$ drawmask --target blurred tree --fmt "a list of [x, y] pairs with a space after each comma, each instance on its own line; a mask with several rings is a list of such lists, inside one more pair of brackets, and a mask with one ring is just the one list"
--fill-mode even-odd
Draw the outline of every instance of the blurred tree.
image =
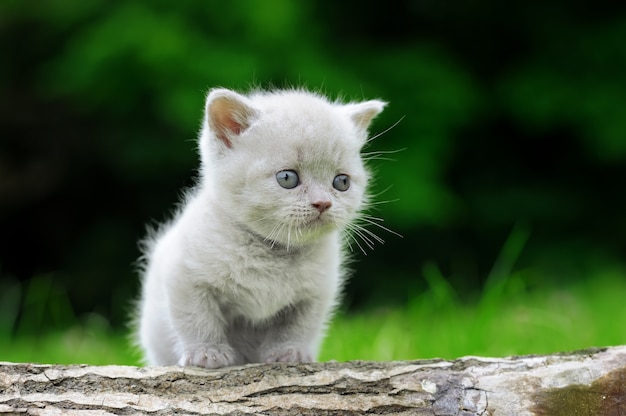
[[626, 154], [626, 47], [626, 8], [613, 2], [560, 1], [499, 3], [494, 0], [449, 2], [403, 0], [386, 6], [372, 0], [343, 2], [279, 0], [271, 5], [240, 0], [221, 3], [161, 0], [120, 2], [57, 0], [33, 3], [9, 0], [0, 3], [0, 44], [4, 58], [0, 70], [0, 290], [13, 287], [13, 280], [24, 282], [21, 301], [38, 298], [28, 294], [28, 282], [50, 281], [66, 289], [49, 293], [67, 293], [76, 314], [94, 310], [118, 324], [124, 321], [139, 282], [134, 266], [145, 223], [166, 218], [184, 187], [191, 185], [197, 164], [194, 141], [202, 114], [205, 91], [214, 85], [242, 89], [303, 85], [343, 99], [382, 98], [392, 103], [374, 126], [374, 135], [397, 123], [365, 151], [401, 151], [385, 155], [396, 162], [373, 160], [377, 178], [373, 192], [392, 203], [381, 205], [379, 214], [404, 240], [380, 231], [389, 242], [355, 264], [356, 276], [348, 288], [350, 302], [358, 304], [376, 299], [399, 301], [422, 286], [422, 266], [432, 260], [460, 288], [471, 292], [479, 287], [512, 226], [521, 221], [528, 223], [532, 234], [518, 267], [550, 268], [555, 276], [584, 277], [586, 264], [619, 257], [626, 247], [625, 197], [619, 192]]

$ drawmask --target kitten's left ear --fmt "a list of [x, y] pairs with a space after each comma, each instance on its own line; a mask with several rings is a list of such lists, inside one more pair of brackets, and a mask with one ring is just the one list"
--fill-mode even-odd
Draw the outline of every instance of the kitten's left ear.
[[207, 98], [206, 108], [207, 114], [207, 121], [211, 129], [219, 140], [229, 148], [232, 147], [231, 139], [235, 136], [239, 135], [249, 128], [254, 118], [257, 118], [257, 110], [253, 108], [252, 104], [248, 98], [227, 89], [212, 89]]
[[343, 107], [351, 119], [360, 130], [367, 131], [372, 120], [383, 110], [387, 103], [379, 100], [372, 100], [354, 104], [348, 104]]

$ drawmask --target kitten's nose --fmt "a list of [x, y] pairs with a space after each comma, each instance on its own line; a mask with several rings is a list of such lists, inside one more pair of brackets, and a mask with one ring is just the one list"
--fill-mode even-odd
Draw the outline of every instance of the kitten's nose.
[[329, 209], [332, 205], [333, 204], [329, 201], [322, 200], [320, 201], [312, 202], [312, 206], [316, 208], [320, 213], [320, 214], [324, 212]]

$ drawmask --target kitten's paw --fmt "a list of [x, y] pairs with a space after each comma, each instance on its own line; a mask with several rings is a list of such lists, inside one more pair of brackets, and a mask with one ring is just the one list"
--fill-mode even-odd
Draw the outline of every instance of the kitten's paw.
[[240, 361], [234, 349], [227, 345], [224, 344], [220, 345], [203, 345], [187, 349], [182, 355], [178, 363], [179, 366], [195, 366], [213, 369], [240, 364]]
[[263, 360], [265, 363], [286, 362], [314, 362], [314, 357], [305, 347], [296, 345], [279, 345], [269, 349], [264, 355]]

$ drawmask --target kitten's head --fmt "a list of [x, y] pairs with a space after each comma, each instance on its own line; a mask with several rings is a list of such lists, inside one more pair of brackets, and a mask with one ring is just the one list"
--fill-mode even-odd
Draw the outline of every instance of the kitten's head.
[[359, 152], [367, 140], [367, 130], [372, 119], [381, 112], [386, 103], [377, 100], [347, 104], [332, 103], [317, 95], [301, 91], [282, 91], [244, 96], [225, 89], [216, 89], [211, 91], [207, 99], [205, 123], [200, 144], [205, 185], [211, 187], [215, 199], [225, 213], [236, 223], [273, 244], [296, 246], [307, 243], [330, 231], [344, 228], [354, 220], [363, 206], [368, 177]]

